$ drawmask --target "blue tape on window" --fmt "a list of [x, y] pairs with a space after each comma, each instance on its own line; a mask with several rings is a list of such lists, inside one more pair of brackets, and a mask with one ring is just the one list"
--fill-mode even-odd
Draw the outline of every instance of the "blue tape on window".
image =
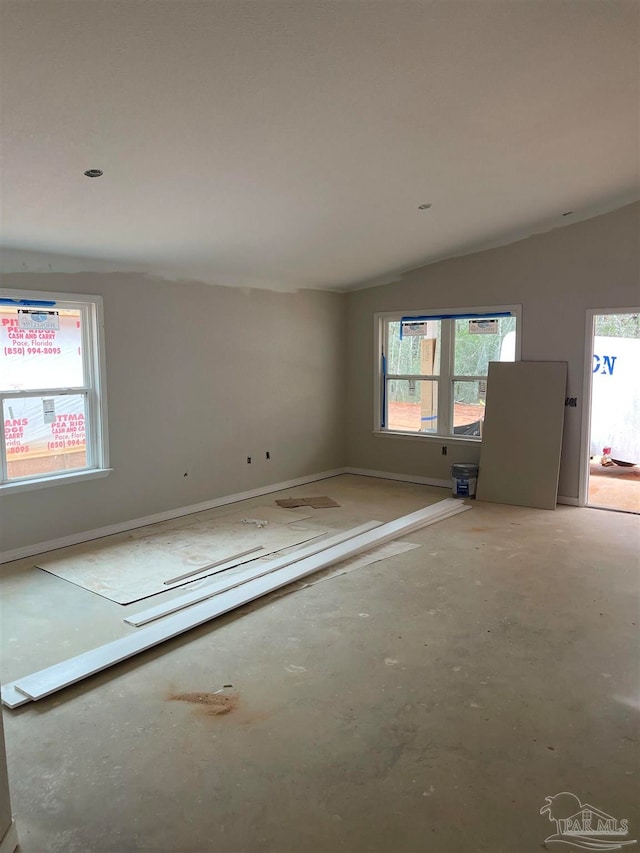
[[0, 305], [23, 306], [52, 307], [56, 305], [55, 301], [34, 300], [24, 299], [0, 298]]
[[422, 417], [421, 419], [423, 421], [432, 421], [437, 419], [437, 415], [435, 415], [433, 416]]
[[382, 372], [382, 403], [381, 424], [381, 428], [385, 428], [386, 424], [386, 358], [383, 352], [381, 364]]
[[403, 340], [403, 324], [421, 322], [432, 320], [432, 321], [454, 319], [452, 320], [467, 319], [471, 320], [475, 319], [496, 318], [513, 316], [512, 312], [493, 312], [489, 313], [471, 313], [451, 314], [412, 316], [405, 316], [400, 319], [400, 340]]

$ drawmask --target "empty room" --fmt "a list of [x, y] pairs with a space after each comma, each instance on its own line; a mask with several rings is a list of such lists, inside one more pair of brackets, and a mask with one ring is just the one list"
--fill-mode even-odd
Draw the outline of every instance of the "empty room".
[[0, 0], [0, 109], [2, 148], [0, 240], [0, 685], [0, 853], [525, 853], [546, 850], [620, 850], [640, 845], [640, 38], [639, 0]]

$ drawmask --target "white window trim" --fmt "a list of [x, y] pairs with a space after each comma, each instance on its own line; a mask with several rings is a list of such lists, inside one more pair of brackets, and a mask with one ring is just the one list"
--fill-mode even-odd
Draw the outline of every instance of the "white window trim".
[[[449, 314], [456, 315], [462, 314], [487, 315], [509, 312], [516, 317], [516, 330], [515, 361], [521, 361], [522, 317], [522, 304], [466, 307], [417, 309], [410, 308], [378, 313], [374, 314], [374, 393], [373, 434], [378, 437], [427, 441], [442, 443], [481, 444], [481, 437], [460, 436], [441, 433], [422, 433], [392, 430], [380, 427], [380, 416], [382, 401], [382, 371], [380, 355], [385, 320], [398, 320], [402, 317], [414, 316], [434, 318]], [[447, 376], [446, 389], [443, 385], [445, 404], [449, 405], [451, 378]], [[447, 334], [441, 338], [441, 347], [451, 348], [451, 337]], [[443, 362], [441, 351], [441, 367]]]
[[[90, 335], [86, 323], [82, 328], [86, 370], [92, 381], [88, 382], [85, 374], [85, 384], [80, 388], [45, 389], [47, 394], [58, 393], [86, 394], [91, 418], [92, 427], [89, 433], [90, 439], [87, 443], [87, 457], [88, 467], [71, 471], [18, 478], [0, 484], [0, 492], [8, 494], [102, 477], [110, 474], [109, 454], [105, 359], [103, 299], [100, 295], [35, 291], [23, 289], [0, 289], [0, 297], [4, 299], [41, 301], [65, 303], [66, 308], [86, 308], [93, 334]], [[14, 393], [6, 392], [6, 396]]]
[[60, 474], [43, 475], [39, 478], [13, 480], [10, 482], [0, 485], [0, 491], [5, 495], [29, 491], [52, 486], [56, 486], [89, 480], [102, 478], [107, 476], [115, 469], [109, 468], [103, 468], [99, 469], [83, 469]]

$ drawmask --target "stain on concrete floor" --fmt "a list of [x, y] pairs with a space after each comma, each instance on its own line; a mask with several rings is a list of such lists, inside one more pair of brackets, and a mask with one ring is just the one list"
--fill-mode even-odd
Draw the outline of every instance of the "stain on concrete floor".
[[168, 701], [178, 701], [185, 702], [197, 705], [207, 716], [218, 716], [225, 715], [237, 709], [239, 697], [237, 692], [177, 692], [171, 691], [168, 696]]

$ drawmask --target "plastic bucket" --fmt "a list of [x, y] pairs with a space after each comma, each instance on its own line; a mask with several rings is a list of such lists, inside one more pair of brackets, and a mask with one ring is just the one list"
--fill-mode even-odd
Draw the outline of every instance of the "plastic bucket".
[[466, 497], [471, 498], [475, 497], [478, 471], [478, 466], [474, 464], [468, 464], [456, 463], [451, 466], [452, 490], [453, 497], [464, 498]]

